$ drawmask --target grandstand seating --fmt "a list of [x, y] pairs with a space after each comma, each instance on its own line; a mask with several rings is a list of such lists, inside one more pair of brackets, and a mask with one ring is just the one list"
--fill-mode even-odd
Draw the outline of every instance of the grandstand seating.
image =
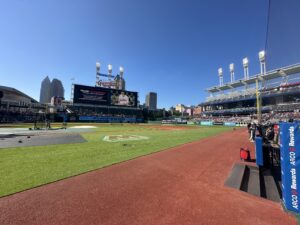
[[[243, 90], [234, 90], [230, 92], [208, 97], [206, 102], [201, 105], [203, 109], [202, 115], [198, 120], [203, 120], [208, 118], [212, 121], [235, 122], [247, 122], [251, 121], [251, 118], [256, 118], [256, 90], [254, 88]], [[262, 121], [268, 121], [272, 122], [287, 121], [290, 119], [300, 120], [300, 82], [287, 84], [285, 83], [278, 86], [266, 88], [262, 88], [259, 92], [262, 100], [262, 104], [261, 108], [262, 112]]]
[[79, 105], [75, 105], [67, 107], [72, 111], [72, 112], [78, 116], [97, 116], [102, 117], [100, 116], [106, 117], [104, 116], [123, 117], [142, 117], [143, 115], [142, 111], [141, 109], [133, 108], [110, 107], [99, 107], [95, 106]]

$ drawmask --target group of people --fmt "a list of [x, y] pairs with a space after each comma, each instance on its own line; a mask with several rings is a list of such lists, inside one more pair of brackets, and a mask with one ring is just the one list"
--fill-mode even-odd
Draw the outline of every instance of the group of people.
[[263, 140], [268, 142], [274, 140], [275, 134], [273, 124], [271, 124], [263, 126], [259, 124], [258, 125], [254, 122], [250, 123], [248, 123], [247, 126], [249, 135], [249, 139], [252, 143], [253, 142], [255, 141], [255, 137], [258, 136], [263, 137]]
[[35, 118], [35, 113], [28, 111], [18, 111], [12, 110], [14, 111], [6, 110], [0, 110], [0, 123], [9, 123], [26, 122], [33, 122]]

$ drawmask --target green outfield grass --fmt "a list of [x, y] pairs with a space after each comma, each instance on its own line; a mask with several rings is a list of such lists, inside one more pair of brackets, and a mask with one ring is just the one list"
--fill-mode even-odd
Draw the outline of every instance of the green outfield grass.
[[[233, 129], [226, 127], [211, 127], [187, 126], [191, 129], [169, 131], [163, 130], [147, 125], [96, 125], [98, 127], [91, 132], [81, 134], [87, 141], [86, 143], [25, 147], [4, 149], [0, 149], [0, 196], [4, 196], [44, 184], [107, 166], [144, 155], [203, 138]], [[107, 135], [140, 135], [149, 137], [149, 140], [114, 142], [103, 142], [103, 137]]]

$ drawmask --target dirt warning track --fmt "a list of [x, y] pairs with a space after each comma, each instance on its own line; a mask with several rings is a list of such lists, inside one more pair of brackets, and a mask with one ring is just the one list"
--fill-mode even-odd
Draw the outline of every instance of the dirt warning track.
[[242, 129], [219, 135], [150, 155], [142, 157], [82, 175], [64, 180], [0, 199], [0, 225], [15, 224], [29, 225], [66, 224], [73, 224], [130, 225], [186, 225], [193, 224], [218, 225], [223, 224], [234, 225], [261, 224], [280, 225], [297, 224], [295, 218], [282, 210], [280, 204], [252, 196], [246, 193], [225, 187], [224, 182], [229, 174], [234, 162], [239, 161], [239, 148], [247, 143], [247, 132]]

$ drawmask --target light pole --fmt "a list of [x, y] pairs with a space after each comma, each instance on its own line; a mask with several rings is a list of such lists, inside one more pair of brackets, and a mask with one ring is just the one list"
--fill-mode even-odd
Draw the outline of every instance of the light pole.
[[[124, 69], [121, 65], [119, 68], [119, 76], [117, 75], [112, 75], [112, 71], [113, 67], [112, 64], [108, 64], [108, 73], [101, 73], [100, 70], [101, 64], [97, 60], [96, 65], [96, 87], [103, 87], [117, 89], [120, 84], [121, 84], [118, 79], [116, 79], [114, 78], [120, 77], [123, 81]], [[105, 77], [108, 79], [103, 79], [102, 81], [101, 77]], [[115, 80], [112, 81], [112, 79], [115, 79]]]
[[249, 71], [248, 64], [249, 66], [249, 61], [247, 57], [246, 57], [244, 58], [243, 59], [244, 74], [244, 79], [247, 80], [249, 79]]
[[122, 86], [123, 82], [123, 79], [124, 69], [121, 65], [119, 68], [119, 73], [120, 77], [119, 81], [116, 82], [118, 82], [117, 86], [118, 84], [118, 89], [122, 89], [123, 91], [123, 84]]
[[74, 90], [74, 82], [75, 78], [73, 76], [71, 79], [71, 92], [70, 101], [73, 102]]
[[110, 64], [108, 64], [108, 76], [109, 80], [111, 80], [112, 74], [112, 65]]
[[287, 84], [288, 82], [288, 75], [281, 69], [277, 71], [279, 72], [278, 73], [282, 76], [282, 80], [281, 84]]
[[119, 67], [120, 77], [123, 78], [124, 70], [125, 69], [121, 66]]
[[222, 68], [220, 68], [218, 69], [219, 83], [220, 87], [223, 86], [223, 72]]
[[231, 83], [233, 83], [235, 79], [234, 74], [234, 65], [232, 62], [229, 66], [231, 81]]
[[265, 75], [266, 73], [266, 66], [265, 55], [265, 51], [260, 51], [258, 55], [259, 55], [260, 67], [261, 71], [261, 75]]
[[[262, 104], [261, 97], [259, 89], [258, 80], [258, 78], [256, 78], [256, 92], [257, 110], [257, 115], [258, 123], [261, 123], [262, 111], [261, 112]], [[266, 73], [265, 53], [265, 51], [261, 51], [258, 53], [260, 64], [261, 76], [265, 75]], [[263, 78], [262, 87], [266, 86], [265, 85], [265, 82]]]
[[[261, 76], [265, 75], [266, 73], [266, 68], [265, 55], [265, 51], [263, 50], [259, 52], [258, 55], [259, 56]], [[262, 78], [262, 83], [261, 85], [264, 89], [265, 85], [265, 81], [263, 77]]]
[[101, 66], [100, 62], [96, 62], [96, 85], [94, 86], [99, 86], [100, 76], [100, 66]]
[[261, 97], [258, 86], [258, 78], [256, 78], [256, 99], [257, 115], [257, 119], [259, 124], [261, 124], [262, 113], [261, 108], [262, 104], [261, 106]]

